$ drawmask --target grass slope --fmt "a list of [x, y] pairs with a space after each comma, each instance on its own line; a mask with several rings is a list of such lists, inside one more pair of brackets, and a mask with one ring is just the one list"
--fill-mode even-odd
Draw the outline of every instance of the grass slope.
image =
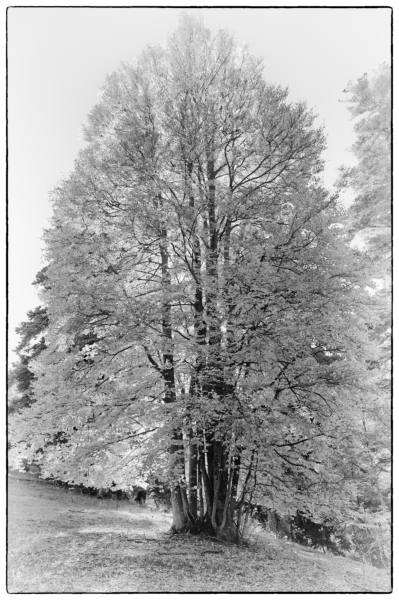
[[248, 548], [239, 548], [210, 539], [184, 535], [168, 535], [172, 516], [153, 509], [130, 504], [125, 501], [99, 500], [60, 488], [38, 480], [24, 480], [9, 476], [8, 499], [8, 593], [60, 592], [331, 592], [390, 592], [390, 577], [388, 573], [347, 559], [321, 553], [279, 540], [264, 532], [252, 532], [252, 542]]

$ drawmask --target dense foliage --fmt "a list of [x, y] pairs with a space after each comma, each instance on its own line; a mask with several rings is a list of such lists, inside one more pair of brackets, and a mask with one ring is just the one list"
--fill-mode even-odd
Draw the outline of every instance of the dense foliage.
[[[34, 400], [32, 392], [32, 385], [34, 378], [34, 374], [30, 366], [32, 361], [35, 360], [46, 347], [45, 338], [44, 336], [48, 326], [48, 317], [46, 307], [38, 306], [34, 310], [28, 311], [27, 316], [28, 320], [23, 322], [16, 328], [16, 332], [20, 335], [20, 341], [15, 350], [18, 360], [11, 368], [8, 374], [8, 381], [9, 389], [15, 392], [9, 396], [8, 412], [11, 413], [22, 410], [31, 405]], [[38, 285], [42, 284], [45, 277], [45, 269], [42, 269], [37, 275], [32, 285]]]
[[355, 122], [354, 127], [357, 138], [351, 150], [358, 160], [357, 166], [350, 168], [342, 167], [339, 184], [341, 188], [349, 187], [355, 194], [355, 201], [351, 204], [349, 214], [352, 233], [361, 233], [368, 246], [368, 251], [380, 259], [390, 260], [391, 242], [391, 200], [392, 196], [391, 185], [391, 114], [392, 110], [391, 101], [392, 88], [391, 81], [391, 67], [384, 63], [371, 75], [365, 74], [355, 83], [350, 82], [345, 92], [348, 96], [345, 101], [349, 104], [348, 108]]
[[392, 199], [391, 154], [392, 102], [391, 67], [384, 63], [371, 75], [365, 74], [355, 83], [350, 82], [346, 91], [349, 111], [354, 121], [354, 128], [357, 138], [352, 150], [358, 162], [356, 166], [351, 168], [342, 167], [338, 187], [350, 189], [355, 198], [348, 211], [347, 226], [348, 234], [362, 249], [363, 257], [369, 276], [373, 280], [372, 291], [375, 307], [372, 320], [368, 322], [369, 336], [378, 349], [377, 357], [368, 363], [368, 379], [372, 385], [373, 401], [363, 417], [363, 427], [367, 435], [365, 443], [374, 456], [369, 473], [369, 482], [359, 490], [358, 503], [365, 509], [361, 530], [355, 522], [351, 527], [353, 542], [359, 552], [380, 566], [388, 564], [390, 549], [391, 473], [391, 344], [392, 308], [391, 285], [391, 221]]
[[184, 17], [179, 29], [163, 48], [148, 48], [136, 62], [122, 65], [105, 83], [100, 101], [88, 116], [85, 128], [86, 147], [80, 153], [73, 172], [53, 193], [53, 226], [45, 234], [47, 246], [47, 283], [43, 295], [49, 315], [48, 346], [34, 362], [36, 403], [11, 422], [17, 444], [13, 456], [41, 460], [44, 475], [91, 486], [127, 487], [140, 479], [166, 481], [172, 490], [173, 526], [176, 531], [209, 527], [219, 538], [238, 539], [246, 525], [245, 502], [260, 502], [282, 514], [312, 515], [316, 521], [337, 516], [356, 520], [359, 489], [369, 485], [374, 456], [363, 417], [374, 409], [373, 383], [369, 376], [369, 364], [379, 358], [369, 335], [374, 299], [366, 292], [365, 257], [353, 248], [340, 224], [344, 216], [336, 197], [323, 188], [320, 177], [325, 139], [304, 103], [289, 104], [286, 90], [263, 81], [263, 65], [224, 31], [212, 37], [199, 21]]

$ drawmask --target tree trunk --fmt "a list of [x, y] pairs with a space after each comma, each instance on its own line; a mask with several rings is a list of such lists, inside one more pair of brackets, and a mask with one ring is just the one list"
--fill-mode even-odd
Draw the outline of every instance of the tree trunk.
[[[190, 441], [188, 450], [189, 454], [188, 463], [188, 502], [190, 511], [195, 519], [197, 515], [197, 469], [198, 466], [197, 461], [197, 445], [191, 442]], [[192, 437], [192, 429], [190, 433]]]
[[172, 509], [173, 521], [171, 530], [177, 533], [181, 532], [186, 530], [188, 526], [188, 521], [184, 513], [183, 504], [179, 485], [177, 485], [172, 489], [171, 494]]
[[211, 523], [210, 522], [210, 518], [212, 507], [212, 491], [208, 474], [205, 463], [205, 457], [203, 452], [201, 449], [199, 459], [199, 468], [201, 473], [204, 495], [205, 496], [206, 508], [204, 516], [204, 521]]
[[[165, 389], [164, 396], [164, 403], [170, 403], [175, 402], [176, 398], [174, 366], [171, 311], [169, 291], [170, 290], [171, 280], [168, 263], [167, 244], [167, 231], [165, 227], [161, 226], [161, 237], [160, 248], [163, 297], [162, 314], [162, 330], [164, 345], [162, 371]], [[172, 531], [178, 532], [186, 530], [189, 526], [190, 521], [184, 505], [184, 498], [185, 490], [181, 491], [181, 485], [175, 481], [184, 478], [184, 455], [182, 435], [178, 428], [173, 433], [173, 439], [169, 448], [170, 464], [170, 470], [174, 483], [171, 490], [171, 497], [173, 518]], [[162, 202], [161, 196], [159, 197], [160, 205]]]
[[[257, 450], [253, 449], [251, 455], [250, 462], [244, 483], [240, 498], [238, 504], [237, 527], [237, 531], [239, 532], [241, 527], [241, 523], [242, 511], [244, 504], [248, 486], [252, 475], [252, 471], [254, 464], [254, 462], [256, 451]], [[242, 530], [243, 532], [245, 528], [245, 523]]]
[[191, 514], [187, 498], [185, 486], [178, 482], [183, 480], [184, 476], [184, 453], [182, 435], [177, 431], [174, 432], [174, 440], [170, 446], [169, 450], [170, 462], [170, 469], [172, 477], [175, 482], [172, 486], [171, 493], [171, 497], [173, 520], [171, 530], [177, 533], [190, 530], [195, 520]]
[[[218, 261], [218, 230], [216, 206], [216, 174], [214, 154], [211, 143], [207, 155], [206, 169], [207, 185], [207, 210], [208, 234], [206, 258], [206, 315], [208, 326], [208, 357], [204, 390], [207, 396], [211, 399], [217, 396], [222, 403], [225, 395], [224, 374], [224, 367], [221, 350], [222, 333], [218, 305], [220, 291], [219, 286]], [[210, 521], [216, 536], [229, 541], [236, 541], [236, 529], [233, 521], [232, 490], [234, 475], [234, 470], [231, 466], [228, 449], [223, 439], [214, 439], [214, 434], [218, 424], [217, 419], [206, 437], [208, 464], [208, 477], [203, 477], [206, 492], [208, 487], [207, 507], [206, 518]], [[200, 467], [205, 471], [203, 462]], [[228, 243], [226, 249], [228, 259]]]
[[200, 461], [199, 452], [197, 452], [197, 487], [198, 491], [199, 509], [199, 517], [201, 522], [203, 522], [204, 518], [204, 500], [203, 493], [202, 474], [200, 466]]
[[228, 451], [222, 442], [214, 442], [214, 461], [213, 466], [214, 482], [214, 493], [211, 520], [212, 525], [218, 538], [228, 541], [233, 542], [237, 541], [237, 529], [233, 521], [235, 501], [232, 495], [233, 482], [234, 478], [234, 463], [230, 459]]

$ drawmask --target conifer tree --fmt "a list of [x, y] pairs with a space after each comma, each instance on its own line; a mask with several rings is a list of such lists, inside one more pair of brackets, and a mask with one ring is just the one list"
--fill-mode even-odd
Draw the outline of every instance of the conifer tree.
[[[21, 410], [29, 406], [34, 400], [32, 393], [32, 383], [34, 378], [34, 374], [30, 367], [30, 363], [39, 356], [42, 351], [46, 348], [44, 334], [48, 326], [48, 317], [46, 307], [39, 306], [27, 313], [28, 320], [23, 322], [16, 328], [16, 332], [20, 335], [20, 341], [15, 351], [18, 357], [18, 362], [13, 364], [8, 375], [8, 380], [9, 392], [14, 387], [16, 388], [8, 407], [10, 413]], [[37, 274], [33, 285], [40, 285], [44, 283], [45, 279], [45, 267]]]

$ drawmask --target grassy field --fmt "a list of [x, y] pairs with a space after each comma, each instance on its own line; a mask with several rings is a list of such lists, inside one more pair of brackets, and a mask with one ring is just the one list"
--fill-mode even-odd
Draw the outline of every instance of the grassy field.
[[102, 500], [86, 496], [37, 480], [24, 480], [9, 476], [8, 497], [8, 593], [61, 592], [325, 592], [390, 592], [390, 574], [354, 561], [315, 551], [280, 540], [262, 531], [252, 531], [250, 547], [240, 548], [211, 539], [184, 535], [168, 535], [172, 516], [155, 508], [132, 505], [126, 501]]

